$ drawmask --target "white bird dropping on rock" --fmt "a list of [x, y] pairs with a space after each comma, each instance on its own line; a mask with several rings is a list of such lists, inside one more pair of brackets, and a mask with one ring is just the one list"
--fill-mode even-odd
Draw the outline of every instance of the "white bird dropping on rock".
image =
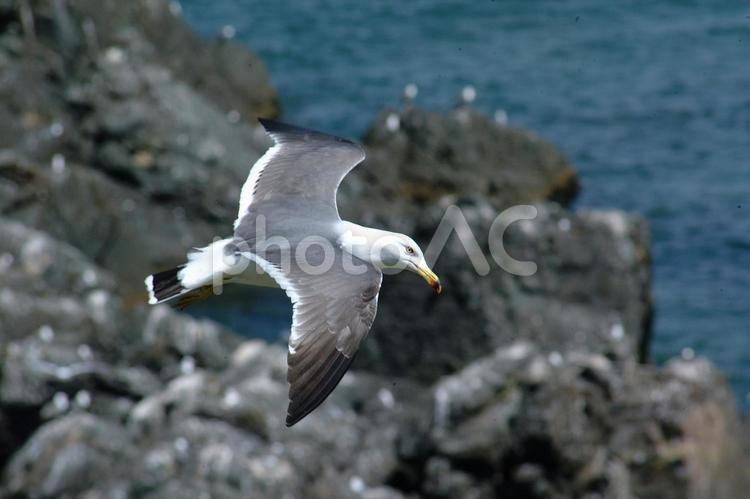
[[92, 351], [90, 347], [86, 344], [80, 344], [77, 348], [77, 354], [81, 359], [86, 360], [90, 360], [92, 357]]
[[119, 64], [123, 62], [125, 58], [125, 54], [123, 50], [119, 47], [114, 46], [107, 49], [105, 53], [105, 57], [107, 61], [113, 64]]
[[56, 410], [61, 413], [67, 411], [70, 405], [69, 396], [64, 392], [58, 392], [53, 396], [52, 403]]
[[403, 95], [404, 99], [408, 101], [413, 101], [418, 94], [418, 86], [414, 83], [408, 83], [404, 88]]
[[221, 30], [221, 34], [222, 38], [227, 39], [232, 39], [234, 38], [236, 34], [236, 30], [234, 26], [230, 25], [224, 25]]
[[365, 491], [366, 485], [363, 479], [358, 476], [351, 476], [349, 483], [349, 487], [351, 491], [357, 494], [360, 494]]
[[83, 409], [89, 408], [91, 404], [91, 397], [90, 393], [86, 390], [81, 390], [77, 392], [74, 399], [77, 406]]
[[73, 375], [73, 370], [68, 366], [59, 366], [55, 371], [55, 376], [60, 380], [67, 381], [71, 379]]
[[391, 391], [382, 387], [378, 392], [377, 395], [378, 398], [384, 407], [388, 409], [392, 409], [395, 405], [395, 399]]
[[624, 329], [623, 325], [619, 323], [614, 323], [611, 327], [610, 333], [613, 339], [620, 341], [624, 336]]
[[507, 126], [508, 122], [508, 116], [507, 112], [503, 109], [499, 109], [495, 111], [494, 116], [494, 120], [497, 125], [502, 126]]
[[94, 270], [89, 268], [84, 271], [81, 276], [82, 282], [87, 286], [92, 286], [96, 284], [97, 280], [97, 276]]
[[395, 132], [399, 130], [400, 126], [400, 119], [398, 115], [394, 113], [392, 113], [387, 116], [386, 121], [386, 128], [388, 131]]
[[554, 366], [560, 366], [563, 362], [563, 356], [559, 353], [560, 352], [554, 351], [550, 353], [549, 352], [548, 359], [549, 363]]
[[241, 396], [239, 392], [234, 388], [229, 387], [226, 391], [222, 400], [223, 403], [226, 407], [231, 408], [238, 406], [241, 400]]
[[41, 340], [46, 343], [50, 343], [54, 338], [55, 334], [53, 329], [49, 325], [45, 324], [40, 327], [38, 331], [38, 335]]
[[52, 172], [57, 175], [61, 175], [65, 170], [66, 166], [66, 162], [65, 157], [61, 154], [57, 153], [52, 156], [51, 164]]
[[181, 5], [178, 1], [174, 0], [169, 2], [169, 7], [170, 13], [174, 16], [179, 16], [182, 12], [182, 7]]
[[476, 98], [476, 92], [475, 88], [471, 85], [467, 85], [462, 89], [461, 96], [461, 100], [463, 104], [470, 104], [474, 102]]
[[61, 122], [56, 122], [51, 125], [49, 130], [52, 137], [60, 137], [64, 132], [64, 127]]
[[195, 369], [195, 359], [191, 356], [184, 356], [180, 362], [180, 369], [183, 374], [192, 374]]

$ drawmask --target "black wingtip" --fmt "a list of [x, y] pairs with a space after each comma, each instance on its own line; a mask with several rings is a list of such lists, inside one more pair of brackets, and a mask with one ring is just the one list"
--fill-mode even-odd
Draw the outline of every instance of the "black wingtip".
[[285, 424], [287, 428], [292, 427], [307, 416], [311, 411], [308, 412], [295, 414], [287, 413]]
[[330, 140], [349, 144], [356, 145], [354, 142], [347, 139], [317, 131], [304, 128], [274, 120], [265, 118], [258, 118], [258, 121], [268, 134], [272, 136], [276, 142], [281, 142], [295, 140], [308, 140], [312, 139], [323, 140]]
[[259, 122], [269, 134], [287, 134], [302, 135], [306, 134], [325, 135], [323, 133], [274, 120], [265, 118], [258, 118]]
[[309, 386], [313, 389], [299, 400], [296, 396], [290, 398], [286, 420], [286, 426], [290, 427], [306, 417], [323, 403], [337, 386], [347, 371], [357, 353], [348, 357], [336, 351], [332, 356], [334, 359], [332, 363], [327, 365], [321, 374], [311, 381]]
[[258, 121], [264, 128], [268, 133], [275, 133], [277, 132], [282, 133], [288, 131], [303, 130], [298, 127], [267, 118], [258, 118]]

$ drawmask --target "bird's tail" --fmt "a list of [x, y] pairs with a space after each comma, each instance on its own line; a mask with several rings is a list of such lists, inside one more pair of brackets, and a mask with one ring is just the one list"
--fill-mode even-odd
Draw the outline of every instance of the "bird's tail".
[[209, 295], [215, 279], [219, 279], [223, 283], [224, 276], [229, 267], [224, 263], [223, 252], [225, 247], [232, 239], [224, 239], [216, 242], [204, 248], [197, 249], [188, 254], [188, 259], [187, 263], [171, 269], [150, 275], [144, 280], [149, 296], [149, 304], [157, 304], [180, 297], [177, 305], [181, 308]]
[[160, 303], [171, 299], [190, 291], [182, 285], [179, 275], [181, 270], [187, 265], [181, 265], [177, 267], [150, 275], [145, 280], [145, 284], [149, 294], [149, 303], [152, 304]]

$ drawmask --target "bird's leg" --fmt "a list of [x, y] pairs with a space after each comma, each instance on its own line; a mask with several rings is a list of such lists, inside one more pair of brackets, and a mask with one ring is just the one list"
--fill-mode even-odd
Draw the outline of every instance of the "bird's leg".
[[176, 303], [176, 308], [183, 310], [194, 303], [207, 298], [211, 295], [212, 286], [208, 285], [196, 289], [185, 294], [180, 297]]

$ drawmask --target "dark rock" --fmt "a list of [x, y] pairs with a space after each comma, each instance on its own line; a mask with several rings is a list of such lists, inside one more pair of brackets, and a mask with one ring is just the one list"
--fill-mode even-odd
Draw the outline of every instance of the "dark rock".
[[206, 99], [215, 102], [223, 112], [235, 111], [252, 120], [257, 116], [272, 117], [278, 114], [278, 101], [276, 92], [269, 83], [264, 63], [245, 47], [229, 40], [204, 40], [197, 37], [181, 18], [178, 13], [174, 13], [167, 2], [153, 2], [141, 0], [133, 2], [111, 2], [105, 9], [97, 0], [74, 0], [69, 2], [72, 15], [94, 27], [98, 48], [117, 45], [130, 36], [133, 29], [137, 29], [153, 48], [153, 58], [158, 65], [167, 69], [178, 79], [183, 81], [200, 93]]
[[[740, 426], [726, 381], [704, 360], [673, 361], [664, 369], [638, 365], [629, 360], [613, 362], [601, 355], [579, 352], [566, 355], [554, 362], [527, 344], [521, 342], [470, 365], [457, 374], [442, 379], [434, 388], [436, 415], [432, 434], [437, 455], [424, 462], [426, 477], [440, 469], [439, 478], [424, 483], [425, 491], [443, 498], [473, 489], [479, 498], [488, 484], [496, 496], [529, 497], [741, 497], [748, 480], [748, 456], [744, 440], [735, 438]], [[528, 377], [529, 370], [545, 371], [547, 375]]]
[[[445, 116], [414, 109], [379, 117], [367, 135], [368, 165], [358, 170], [342, 189], [342, 212], [355, 220], [413, 234], [426, 247], [446, 212], [471, 230], [488, 267], [476, 272], [460, 239], [450, 236], [436, 265], [447, 291], [438, 298], [411, 274], [385, 278], [378, 319], [355, 368], [322, 406], [290, 430], [282, 423], [287, 403], [286, 352], [283, 346], [243, 340], [210, 321], [196, 320], [164, 306], [144, 308], [141, 279], [148, 271], [181, 262], [187, 247], [206, 244], [229, 228], [248, 166], [268, 144], [263, 134], [245, 119], [276, 113], [276, 99], [261, 65], [253, 55], [227, 40], [201, 41], [191, 34], [165, 1], [101, 2], [90, 0], [0, 2], [0, 107], [0, 190], [0, 497], [143, 497], [480, 498], [651, 497], [744, 498], [750, 469], [745, 435], [725, 380], [704, 360], [673, 360], [662, 368], [647, 365], [650, 315], [648, 231], [643, 220], [617, 212], [567, 210], [578, 184], [572, 169], [556, 149], [528, 133], [494, 125], [466, 106]], [[493, 261], [491, 249], [502, 235], [490, 229], [498, 213], [515, 204], [530, 204], [537, 217], [511, 224], [503, 240], [509, 256], [539, 265], [529, 276], [508, 272], [509, 257]]]
[[25, 495], [31, 497], [82, 497], [86, 491], [90, 490], [102, 479], [101, 470], [115, 468], [124, 455], [131, 449], [126, 432], [123, 428], [85, 413], [75, 413], [49, 423], [43, 427], [21, 448], [8, 465], [4, 493], [11, 495]]
[[[516, 204], [550, 200], [568, 203], [578, 190], [577, 177], [572, 167], [557, 148], [528, 132], [496, 125], [474, 110], [465, 108], [443, 115], [411, 107], [400, 112], [384, 111], [371, 125], [363, 140], [367, 150], [367, 160], [345, 180], [339, 197], [342, 214], [368, 225], [386, 224], [397, 232], [411, 227], [404, 223], [447, 196], [458, 198], [479, 195], [499, 211]], [[396, 130], [392, 130], [388, 123], [395, 118], [398, 124]]]
[[0, 34], [0, 60], [4, 69], [0, 93], [8, 98], [0, 99], [0, 147], [13, 148], [13, 153], [4, 152], [0, 160], [0, 213], [46, 231], [81, 248], [91, 259], [115, 272], [121, 285], [142, 296], [141, 276], [163, 266], [179, 263], [190, 246], [209, 244], [214, 236], [226, 235], [235, 216], [240, 189], [250, 166], [269, 144], [254, 117], [277, 114], [276, 98], [261, 62], [249, 51], [228, 41], [199, 40], [170, 9], [167, 2], [107, 2], [78, 0], [34, 2], [28, 9], [36, 31], [24, 38], [19, 6], [5, 3], [0, 9], [5, 28]]
[[[166, 497], [197, 490], [213, 496], [240, 497], [261, 493], [263, 497], [297, 496], [328, 497], [401, 497], [400, 493], [386, 484], [401, 466], [401, 456], [420, 448], [411, 435], [402, 435], [401, 427], [408, 427], [426, 439], [431, 418], [429, 392], [409, 381], [390, 381], [364, 374], [350, 374], [328, 402], [294, 430], [287, 430], [282, 420], [287, 405], [286, 350], [260, 342], [243, 342], [210, 322], [193, 320], [164, 306], [128, 310], [111, 290], [114, 280], [107, 272], [89, 262], [81, 252], [42, 233], [6, 220], [0, 220], [0, 252], [5, 266], [0, 283], [0, 323], [4, 329], [0, 339], [0, 428], [8, 430], [0, 455], [7, 463], [0, 487], [0, 495], [27, 495], [33, 497], [82, 497], [118, 494]], [[331, 456], [329, 460], [320, 460], [321, 453]]]
[[0, 181], [5, 188], [5, 194], [0, 199], [0, 212], [30, 226], [44, 229], [55, 237], [69, 242], [99, 264], [116, 272], [119, 291], [129, 302], [144, 301], [143, 278], [147, 270], [171, 265], [183, 261], [186, 248], [203, 245], [211, 241], [215, 233], [212, 224], [204, 219], [187, 217], [185, 209], [165, 204], [152, 204], [144, 194], [113, 181], [102, 173], [67, 161], [63, 168], [56, 169], [15, 156], [7, 156], [0, 163]]
[[[260, 341], [244, 342], [209, 322], [193, 320], [162, 306], [129, 310], [123, 306], [112, 276], [69, 245], [16, 223], [0, 219], [0, 288], [0, 366], [0, 413], [2, 473], [0, 495], [32, 497], [189, 496], [251, 497], [499, 497], [741, 497], [750, 466], [728, 385], [705, 360], [674, 361], [662, 369], [638, 364], [627, 326], [613, 336], [611, 328], [578, 341], [528, 333], [519, 341], [509, 341], [430, 386], [405, 378], [354, 371], [348, 375], [326, 403], [293, 429], [284, 428], [283, 417], [287, 401], [286, 350]], [[559, 243], [560, 216], [573, 217], [554, 205], [538, 205], [541, 222], [508, 234], [510, 243], [529, 229], [550, 248]], [[612, 237], [613, 226], [629, 228], [625, 218], [583, 213], [571, 219], [570, 231], [580, 230], [595, 241], [597, 230]], [[541, 267], [535, 287], [565, 297], [578, 297], [576, 288], [561, 288]], [[613, 261], [623, 263], [637, 253], [624, 244]], [[580, 249], [581, 273], [594, 254]], [[487, 210], [473, 206], [472, 221]], [[606, 267], [612, 273], [635, 263]], [[602, 293], [601, 304], [618, 303]]]
[[498, 212], [481, 199], [463, 200], [446, 198], [417, 218], [415, 232], [426, 247], [447, 209], [460, 211], [481, 249], [482, 259], [488, 263], [487, 275], [479, 274], [460, 239], [452, 234], [434, 267], [446, 290], [438, 297], [412, 274], [389, 275], [381, 291], [378, 318], [358, 360], [359, 366], [379, 372], [413, 376], [428, 381], [456, 370], [487, 352], [520, 339], [533, 341], [550, 354], [579, 348], [622, 358], [647, 349], [651, 313], [648, 232], [643, 220], [617, 212], [570, 212], [554, 204], [536, 204], [537, 218], [516, 222], [510, 226], [504, 238], [506, 251], [515, 259], [537, 263], [537, 272], [530, 276], [514, 275], [503, 269], [493, 257], [490, 246], [500, 240], [500, 235], [490, 230]]
[[[534, 135], [493, 123], [467, 106], [443, 116], [411, 107], [399, 112], [384, 112], [373, 124], [364, 139], [368, 154], [367, 163], [356, 169], [343, 185], [340, 198], [341, 212], [352, 220], [414, 235], [444, 283], [445, 293], [437, 298], [412, 275], [388, 276], [380, 294], [378, 317], [356, 366], [383, 373], [412, 376], [430, 382], [503, 345], [522, 339], [533, 341], [551, 354], [585, 346], [594, 351], [621, 357], [637, 352], [639, 359], [647, 359], [651, 316], [649, 234], [643, 219], [617, 212], [585, 211], [571, 212], [553, 201], [569, 202], [577, 189], [576, 174], [558, 150]], [[536, 214], [533, 219], [516, 221], [502, 234], [497, 217], [515, 217], [510, 213], [521, 204]], [[520, 275], [508, 267], [509, 258], [536, 263], [538, 269], [530, 275]], [[501, 245], [509, 256], [495, 249]]]
[[[66, 413], [76, 399], [88, 406], [101, 395], [104, 405], [119, 404], [121, 399], [137, 400], [161, 389], [163, 382], [181, 372], [187, 358], [197, 367], [223, 368], [228, 365], [230, 355], [239, 340], [212, 323], [194, 320], [163, 307], [152, 308], [147, 314], [142, 308], [131, 312], [124, 308], [111, 275], [93, 264], [79, 251], [44, 234], [8, 220], [0, 219], [0, 260], [3, 266], [0, 277], [0, 422], [12, 423], [15, 415], [26, 414], [30, 424], [39, 424], [45, 417], [42, 413], [52, 416]], [[115, 414], [121, 412], [114, 406], [102, 410]]]
[[81, 297], [94, 290], [115, 291], [116, 284], [112, 276], [81, 256], [80, 251], [57, 241], [47, 234], [29, 229], [28, 227], [5, 219], [0, 219], [0, 282], [1, 287], [9, 289], [23, 289], [38, 296], [66, 294]]

